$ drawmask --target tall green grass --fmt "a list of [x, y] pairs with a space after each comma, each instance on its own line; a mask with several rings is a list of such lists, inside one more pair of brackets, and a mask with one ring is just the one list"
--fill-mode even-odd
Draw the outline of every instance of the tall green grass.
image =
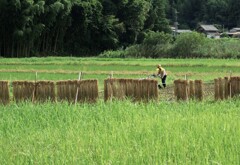
[[162, 102], [158, 103], [154, 102], [148, 104], [140, 103], [134, 103], [127, 101], [117, 101], [105, 103], [101, 101], [95, 104], [80, 104], [76, 106], [65, 103], [50, 104], [52, 103], [38, 104], [27, 103], [17, 104], [12, 104], [8, 106], [0, 106], [0, 164], [184, 164], [238, 164], [240, 161], [239, 151], [240, 153], [240, 100], [232, 100], [220, 102], [211, 102], [207, 101], [201, 102]]

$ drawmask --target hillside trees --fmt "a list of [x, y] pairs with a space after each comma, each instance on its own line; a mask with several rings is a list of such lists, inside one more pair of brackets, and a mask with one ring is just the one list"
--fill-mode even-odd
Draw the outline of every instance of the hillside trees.
[[33, 55], [41, 55], [69, 53], [75, 55], [88, 55], [95, 54], [104, 50], [117, 48], [130, 45], [136, 43], [143, 32], [148, 30], [159, 31], [164, 30], [168, 27], [164, 12], [164, 3], [159, 3], [165, 0], [115, 0], [20, 0], [13, 0], [9, 1], [5, 0], [0, 0], [0, 21], [2, 26], [0, 28], [0, 56], [9, 57], [27, 57]]
[[108, 49], [114, 49], [118, 47], [119, 41], [119, 36], [124, 30], [123, 24], [119, 20], [115, 15], [114, 11], [109, 11], [114, 4], [109, 2], [103, 1], [101, 2], [97, 0], [92, 0], [88, 1], [76, 1], [74, 4], [70, 15], [72, 20], [71, 25], [68, 29], [65, 37], [67, 49], [73, 54], [84, 54], [88, 55], [92, 53], [97, 53], [98, 51], [102, 51]]
[[168, 16], [173, 26], [174, 14], [174, 9], [178, 12], [177, 16], [178, 16], [179, 27], [185, 28], [187, 27], [193, 29], [196, 27], [199, 22], [209, 24], [217, 24], [224, 27], [229, 28], [240, 26], [240, 1], [238, 0], [168, 0], [169, 4], [168, 10], [167, 12]]
[[70, 54], [76, 56], [87, 56], [94, 55], [106, 50], [112, 50], [124, 48], [136, 44], [142, 44], [145, 38], [152, 32], [169, 32], [169, 24], [172, 25], [178, 17], [179, 27], [194, 29], [199, 22], [215, 24], [229, 28], [240, 25], [240, 5], [239, 0], [0, 0], [0, 56], [7, 57], [27, 57], [35, 55], [43, 56], [48, 55], [65, 55]]
[[28, 56], [34, 44], [34, 40], [38, 37], [44, 26], [44, 25], [39, 22], [35, 22], [35, 16], [41, 14], [44, 10], [43, 5], [44, 7], [44, 1], [40, 0], [36, 1], [22, 0], [21, 2], [17, 0], [13, 0], [9, 1], [2, 1], [1, 6], [1, 11], [0, 19], [1, 23], [0, 32], [0, 55], [8, 57], [18, 57], [22, 55]]
[[67, 0], [45, 0], [44, 12], [40, 15], [35, 18], [37, 23], [38, 22], [39, 22], [44, 25], [44, 27], [40, 34], [41, 34], [39, 38], [36, 40], [35, 45], [35, 51], [43, 53], [45, 53], [49, 52], [54, 53], [58, 51], [63, 51], [63, 39], [65, 35], [65, 33], [67, 29], [70, 25], [70, 19], [69, 15], [71, 11], [72, 3], [71, 1]]

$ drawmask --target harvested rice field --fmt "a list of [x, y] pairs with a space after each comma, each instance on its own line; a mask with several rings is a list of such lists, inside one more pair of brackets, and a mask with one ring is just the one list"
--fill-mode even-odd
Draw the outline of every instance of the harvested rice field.
[[[0, 164], [138, 164], [179, 164], [183, 165], [190, 164], [239, 164], [240, 160], [240, 101], [239, 97], [224, 100], [216, 99], [216, 90], [220, 91], [225, 85], [220, 86], [221, 82], [218, 78], [230, 77], [240, 77], [240, 60], [232, 59], [121, 59], [48, 57], [42, 58], [0, 59], [0, 97], [11, 98], [6, 103], [0, 104]], [[117, 88], [123, 89], [131, 94], [132, 90], [118, 84], [114, 87], [113, 82], [107, 81], [113, 86], [105, 85], [106, 79], [110, 77], [118, 79], [134, 79], [142, 86], [147, 77], [156, 72], [156, 64], [162, 64], [168, 74], [166, 88], [161, 90], [156, 89], [146, 87], [139, 91], [143, 92], [151, 90], [153, 99], [158, 94], [158, 100], [152, 99], [147, 102], [135, 101], [128, 99], [109, 99], [109, 93], [113, 93], [122, 98], [122, 93], [116, 92]], [[199, 80], [191, 90], [197, 93], [197, 97], [204, 97], [202, 101], [190, 99], [186, 101], [181, 100], [177, 101], [173, 94], [177, 92], [174, 86], [174, 81], [179, 79], [186, 80]], [[75, 103], [75, 90], [79, 90], [79, 94], [91, 98], [90, 103], [82, 101], [80, 96], [77, 105]], [[185, 90], [184, 81], [180, 81], [179, 90], [179, 97], [187, 97], [181, 93]], [[134, 88], [139, 88], [132, 84], [132, 80], [120, 80], [124, 84], [128, 84]], [[79, 74], [83, 84], [88, 84], [83, 90], [77, 81]], [[46, 94], [51, 98], [58, 98], [58, 101], [44, 100]], [[34, 100], [25, 98], [32, 95], [33, 91], [37, 94]], [[198, 86], [203, 87], [203, 93], [193, 89]], [[161, 81], [158, 79], [154, 79], [150, 82], [155, 85]], [[4, 94], [9, 85], [9, 95]], [[90, 95], [84, 89], [93, 90]], [[139, 97], [143, 94], [132, 92]], [[233, 89], [239, 90], [237, 84]], [[22, 101], [14, 101], [14, 97]], [[107, 95], [103, 92], [107, 88]], [[218, 93], [219, 98], [223, 93]], [[65, 84], [72, 84], [71, 87]], [[39, 82], [34, 84], [30, 82]]]

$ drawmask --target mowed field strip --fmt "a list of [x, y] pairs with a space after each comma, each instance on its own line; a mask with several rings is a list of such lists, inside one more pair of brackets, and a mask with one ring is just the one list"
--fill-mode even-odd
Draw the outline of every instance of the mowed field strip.
[[115, 78], [145, 78], [151, 74], [156, 73], [155, 66], [160, 63], [168, 71], [168, 83], [172, 84], [175, 79], [179, 79], [187, 77], [189, 79], [201, 79], [204, 81], [211, 81], [217, 77], [222, 77], [232, 75], [240, 75], [240, 60], [234, 59], [228, 60], [230, 59], [117, 59], [95, 58], [90, 58], [50, 57], [46, 58], [33, 58], [11, 59], [1, 59], [0, 64], [0, 80], [35, 80], [35, 73], [38, 72], [38, 80], [60, 80], [77, 79], [79, 72], [83, 72], [83, 79], [98, 79], [101, 87], [102, 86], [103, 80], [113, 73]]

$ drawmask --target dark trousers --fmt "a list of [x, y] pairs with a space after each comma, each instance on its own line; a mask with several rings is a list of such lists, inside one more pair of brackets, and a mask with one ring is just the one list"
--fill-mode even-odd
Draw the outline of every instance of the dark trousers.
[[[166, 86], [166, 81], [167, 75], [165, 75], [162, 79], [161, 77], [163, 87], [165, 88]], [[158, 87], [159, 89], [162, 88], [160, 84], [158, 84]]]
[[162, 79], [162, 84], [165, 89], [166, 86], [166, 81], [167, 75], [165, 75]]

